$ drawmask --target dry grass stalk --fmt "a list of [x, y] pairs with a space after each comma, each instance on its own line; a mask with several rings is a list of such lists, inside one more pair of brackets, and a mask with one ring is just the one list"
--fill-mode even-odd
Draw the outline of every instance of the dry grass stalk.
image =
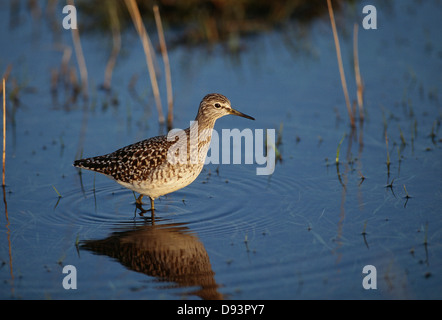
[[136, 29], [140, 37], [145, 52], [146, 60], [151, 81], [152, 87], [153, 92], [159, 116], [159, 120], [160, 124], [164, 124], [164, 118], [162, 110], [162, 106], [159, 92], [158, 83], [156, 77], [154, 64], [151, 50], [150, 45], [150, 40], [141, 18], [139, 10], [135, 0], [125, 0], [125, 2], [130, 14]]
[[[7, 81], [9, 77], [10, 73], [12, 69], [12, 65], [10, 63], [7, 67], [7, 68], [2, 77], [5, 81]], [[1, 91], [0, 92], [1, 93], [3, 92], [3, 88], [4, 87], [0, 88]]]
[[362, 122], [364, 121], [363, 100], [363, 93], [364, 89], [361, 77], [359, 65], [358, 48], [358, 25], [356, 22], [354, 25], [353, 52], [354, 54], [354, 62], [355, 76], [357, 88], [357, 98], [359, 110], [360, 120]]
[[167, 120], [169, 130], [172, 128], [173, 116], [173, 101], [172, 84], [171, 77], [170, 66], [164, 34], [161, 18], [158, 6], [154, 4], [153, 10], [157, 27], [160, 45], [162, 55], [164, 63], [165, 72], [168, 104], [168, 115]]
[[[87, 69], [82, 49], [79, 32], [78, 29], [71, 28], [72, 36], [78, 64], [80, 71], [81, 84], [82, 88], [83, 96], [86, 99], [88, 99], [88, 76]], [[67, 0], [68, 4], [74, 6], [74, 4], [73, 0]]]
[[390, 160], [389, 149], [388, 140], [387, 131], [384, 132], [385, 134], [386, 149], [387, 153], [387, 158], [386, 162], [387, 166], [387, 171], [389, 177], [390, 171], [390, 166], [391, 162]]
[[3, 96], [3, 145], [2, 162], [3, 166], [1, 167], [3, 168], [2, 173], [2, 186], [5, 186], [5, 165], [6, 145], [6, 99], [5, 84], [6, 80], [3, 76], [2, 86]]
[[355, 128], [355, 123], [354, 116], [352, 111], [345, 77], [343, 66], [341, 53], [339, 41], [334, 16], [331, 0], [327, 0], [328, 9], [332, 28], [336, 50], [339, 69], [341, 78], [341, 82], [346, 102], [347, 110], [350, 118], [351, 126]]
[[119, 53], [121, 48], [120, 24], [116, 8], [116, 6], [109, 2], [108, 3], [109, 14], [111, 23], [111, 27], [113, 39], [113, 45], [110, 57], [106, 66], [105, 73], [105, 77], [104, 81], [103, 88], [110, 91], [113, 70]]
[[[12, 66], [9, 65], [2, 79], [3, 106], [3, 146], [2, 161], [3, 165], [2, 176], [2, 183], [3, 199], [5, 206], [5, 217], [7, 222], [6, 226], [9, 252], [9, 264], [12, 284], [14, 280], [13, 268], [12, 263], [12, 254], [10, 232], [9, 226], [10, 226], [8, 215], [7, 203], [6, 198], [5, 170], [6, 150], [6, 90], [5, 86], [6, 80], [9, 75]], [[14, 286], [12, 285], [11, 288], [11, 293], [14, 294]]]

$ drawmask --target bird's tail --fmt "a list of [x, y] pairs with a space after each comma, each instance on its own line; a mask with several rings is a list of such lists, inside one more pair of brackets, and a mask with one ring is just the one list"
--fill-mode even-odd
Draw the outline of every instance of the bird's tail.
[[104, 157], [99, 156], [99, 157], [81, 159], [77, 160], [74, 161], [73, 165], [76, 167], [80, 168], [94, 171], [102, 173], [108, 173], [106, 172], [105, 171], [109, 164], [106, 162], [110, 162]]

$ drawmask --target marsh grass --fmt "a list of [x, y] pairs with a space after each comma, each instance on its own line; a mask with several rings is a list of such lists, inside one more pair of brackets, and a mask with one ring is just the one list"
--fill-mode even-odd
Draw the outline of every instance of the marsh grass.
[[62, 196], [59, 192], [54, 185], [52, 185], [53, 189], [54, 189], [58, 196], [57, 201], [54, 207], [54, 211], [56, 209], [59, 203], [62, 198]]
[[387, 172], [389, 177], [390, 175], [390, 166], [391, 164], [389, 151], [388, 140], [387, 131], [385, 131], [385, 136], [386, 150], [386, 154], [387, 160], [386, 158]]
[[281, 121], [277, 134], [277, 136], [275, 144], [275, 161], [278, 162], [282, 162], [283, 158], [282, 157], [282, 146], [283, 142], [282, 141], [283, 124]]
[[367, 221], [364, 222], [363, 231], [362, 230], [361, 234], [363, 237], [364, 242], [367, 248], [368, 250], [369, 248], [369, 246], [366, 238], [367, 234], [366, 230], [367, 226]]
[[52, 186], [53, 188], [57, 194], [59, 198], [62, 198], [62, 196], [53, 184]]
[[428, 245], [428, 222], [426, 222], [424, 230], [424, 239], [423, 243], [425, 246]]
[[408, 202], [409, 199], [412, 198], [408, 193], [407, 189], [406, 188], [404, 183], [403, 187], [405, 192], [405, 196], [404, 197], [406, 200], [404, 204], [404, 207], [405, 209]]
[[267, 150], [269, 150], [269, 147], [273, 149], [275, 153], [275, 165], [278, 161], [280, 162], [284, 161], [283, 160], [280, 146], [282, 145], [282, 134], [283, 124], [281, 123], [277, 134], [277, 138], [275, 143], [274, 144], [266, 138], [268, 137], [267, 128], [266, 131], [266, 135], [264, 145], [265, 145], [266, 155], [268, 158]]
[[404, 198], [408, 199], [412, 197], [408, 194], [408, 192], [406, 188], [404, 184], [403, 186], [404, 190], [406, 195], [405, 196]]
[[167, 122], [168, 130], [171, 130], [173, 125], [173, 101], [172, 84], [169, 60], [165, 38], [159, 10], [158, 5], [154, 5], [153, 8], [158, 34], [160, 45], [161, 52], [164, 64], [166, 83], [167, 94], [168, 104], [168, 111]]
[[52, 97], [54, 106], [58, 104], [58, 99], [60, 88], [64, 95], [64, 101], [62, 105], [65, 109], [69, 109], [71, 106], [77, 102], [78, 95], [82, 92], [82, 84], [78, 80], [76, 72], [75, 67], [71, 66], [70, 63], [73, 51], [71, 46], [62, 44], [58, 44], [54, 46], [54, 50], [62, 52], [62, 56], [60, 66], [55, 68], [51, 68], [50, 85], [50, 90]]
[[110, 1], [106, 1], [106, 5], [107, 5], [112, 35], [113, 43], [112, 50], [108, 62], [106, 66], [103, 87], [106, 90], [110, 90], [113, 70], [115, 66], [117, 58], [119, 54], [121, 47], [121, 34], [120, 30], [121, 28], [116, 6]]
[[437, 138], [436, 131], [437, 123], [438, 123], [436, 119], [433, 123], [430, 134], [429, 133], [429, 137], [430, 137], [433, 144], [436, 145], [436, 136]]
[[[79, 68], [80, 72], [81, 84], [81, 89], [85, 100], [88, 100], [89, 96], [88, 91], [88, 73], [84, 56], [80, 39], [80, 35], [78, 29], [74, 28], [71, 29], [71, 30], [74, 47]], [[67, 0], [68, 4], [74, 6], [74, 1], [72, 0]]]
[[351, 126], [354, 128], [355, 126], [355, 120], [353, 112], [351, 106], [347, 86], [343, 65], [341, 52], [338, 35], [334, 15], [333, 8], [331, 2], [331, 0], [327, 0], [327, 4], [332, 28], [335, 45], [338, 64], [341, 79], [341, 83], [343, 90], [344, 95], [348, 114], [350, 119]]
[[6, 80], [3, 76], [2, 82], [3, 104], [3, 141], [2, 162], [2, 184], [3, 188], [6, 184], [5, 183], [5, 172], [6, 152], [6, 90], [5, 86]]
[[[10, 223], [9, 219], [7, 202], [6, 197], [6, 187], [4, 184], [2, 187], [3, 194], [3, 198], [5, 213], [5, 218], [6, 222], [5, 226], [6, 230], [8, 245], [9, 266], [10, 270], [11, 295], [14, 296], [14, 275], [13, 260], [12, 247], [11, 234]], [[7, 264], [4, 261], [2, 265], [3, 268], [3, 264]]]
[[[335, 162], [337, 175], [339, 182], [343, 188], [342, 193], [342, 203], [346, 202], [345, 201], [346, 183], [347, 183], [346, 178], [345, 176], [343, 181], [342, 176], [342, 175], [340, 171], [340, 152], [342, 143], [347, 135], [345, 132], [339, 143], [337, 148]], [[342, 211], [341, 214], [344, 215], [343, 207], [341, 207]], [[347, 165], [346, 168], [346, 172], [348, 168], [348, 166]]]
[[359, 121], [362, 123], [364, 120], [364, 115], [363, 96], [364, 88], [360, 72], [359, 62], [358, 45], [358, 24], [356, 23], [355, 22], [354, 27], [353, 47], [354, 59], [354, 64], [355, 76], [357, 88], [357, 99], [359, 110]]
[[343, 141], [347, 135], [345, 132], [339, 143], [338, 142], [338, 146], [336, 152], [336, 156], [335, 161], [336, 165], [339, 165], [340, 159], [339, 161], [340, 157], [340, 152], [341, 146]]
[[159, 90], [158, 83], [156, 75], [151, 47], [150, 39], [143, 23], [138, 6], [135, 0], [125, 0], [125, 2], [135, 27], [138, 33], [144, 49], [145, 55], [152, 87], [157, 109], [159, 121], [160, 124], [164, 124], [164, 120], [165, 121], [162, 109], [162, 105]]
[[405, 146], [407, 143], [403, 133], [401, 129], [400, 125], [398, 125], [400, 137], [401, 142], [402, 146]]
[[358, 185], [359, 186], [364, 182], [366, 178], [359, 169], [358, 173], [360, 177], [360, 181]]

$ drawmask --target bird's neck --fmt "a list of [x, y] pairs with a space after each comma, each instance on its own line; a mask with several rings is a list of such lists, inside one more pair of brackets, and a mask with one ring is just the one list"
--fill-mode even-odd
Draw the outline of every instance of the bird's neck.
[[200, 121], [199, 122], [197, 117], [196, 121], [192, 121], [190, 127], [185, 130], [187, 138], [187, 143], [189, 156], [193, 159], [199, 159], [198, 162], [204, 163], [205, 158], [210, 145], [213, 129], [215, 121], [211, 123]]
[[192, 125], [199, 125], [197, 126], [201, 129], [213, 129], [216, 121], [216, 119], [212, 118], [209, 119], [208, 117], [199, 112], [198, 113]]
[[203, 122], [197, 119], [194, 121], [192, 121], [190, 127], [186, 130], [191, 142], [194, 141], [198, 141], [199, 146], [202, 142], [204, 145], [206, 141], [210, 142], [215, 121], [208, 123], [207, 121]]

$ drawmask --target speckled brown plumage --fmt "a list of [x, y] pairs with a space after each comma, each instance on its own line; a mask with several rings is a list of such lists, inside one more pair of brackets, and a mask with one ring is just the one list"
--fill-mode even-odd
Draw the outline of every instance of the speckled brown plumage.
[[78, 160], [74, 161], [74, 166], [94, 171], [107, 175], [118, 181], [129, 183], [134, 181], [145, 180], [149, 178], [149, 174], [152, 173], [152, 169], [156, 168], [163, 164], [167, 159], [167, 150], [174, 141], [167, 141], [166, 136], [159, 136], [141, 141], [117, 150], [109, 154], [85, 159]]
[[[193, 182], [202, 170], [210, 143], [213, 128], [216, 120], [222, 116], [230, 114], [240, 116], [254, 120], [253, 118], [231, 108], [229, 99], [220, 94], [208, 94], [202, 100], [195, 120], [190, 127], [183, 131], [181, 136], [159, 136], [144, 140], [117, 150], [108, 154], [74, 161], [74, 166], [101, 173], [113, 179], [120, 184], [141, 194], [137, 202], [141, 204], [142, 195], [149, 195], [151, 202], [151, 209], [154, 210], [154, 199], [182, 188]], [[180, 159], [178, 150], [187, 150], [187, 155]]]

